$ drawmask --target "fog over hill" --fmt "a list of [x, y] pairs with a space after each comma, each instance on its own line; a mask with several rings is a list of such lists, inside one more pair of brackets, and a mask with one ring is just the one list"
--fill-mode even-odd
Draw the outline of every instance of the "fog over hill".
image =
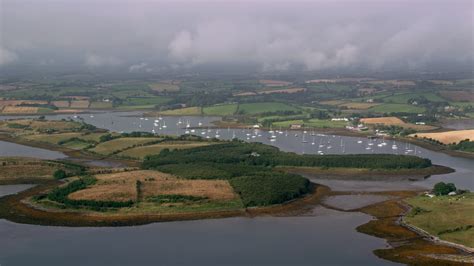
[[473, 1], [318, 1], [301, 2], [289, 1], [216, 1], [212, 2], [194, 1], [155, 1], [129, 0], [115, 1], [107, 0], [91, 1], [49, 0], [44, 1], [24, 0], [3, 0], [0, 4], [1, 29], [0, 42], [0, 69], [20, 67], [42, 68], [67, 66], [79, 69], [98, 71], [118, 70], [133, 73], [156, 73], [162, 71], [205, 68], [239, 67], [266, 72], [300, 70], [316, 71], [365, 69], [372, 70], [386, 69], [427, 71], [438, 68], [472, 70], [473, 56]]

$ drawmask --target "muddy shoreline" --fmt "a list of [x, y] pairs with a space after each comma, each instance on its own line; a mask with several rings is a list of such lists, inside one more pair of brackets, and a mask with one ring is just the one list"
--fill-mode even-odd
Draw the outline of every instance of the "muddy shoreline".
[[252, 217], [269, 215], [272, 216], [281, 216], [296, 215], [304, 212], [310, 209], [319, 203], [323, 197], [329, 193], [330, 189], [325, 186], [314, 184], [311, 193], [301, 198], [290, 201], [282, 204], [265, 207], [253, 208], [248, 208], [236, 210], [210, 211], [206, 212], [184, 213], [146, 214], [94, 215], [93, 213], [81, 212], [55, 211], [47, 211], [33, 207], [26, 201], [33, 196], [47, 191], [62, 183], [58, 181], [47, 181], [27, 190], [0, 198], [0, 218], [19, 223], [40, 225], [55, 226], [82, 227], [89, 226], [97, 227], [112, 226], [128, 226], [141, 225], [158, 222], [179, 221], [205, 219], [210, 219], [236, 217]]

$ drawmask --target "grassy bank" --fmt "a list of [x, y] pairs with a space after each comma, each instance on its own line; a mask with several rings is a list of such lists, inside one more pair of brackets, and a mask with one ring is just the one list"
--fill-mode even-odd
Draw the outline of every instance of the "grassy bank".
[[404, 200], [413, 208], [403, 220], [407, 223], [422, 229], [430, 234], [447, 241], [460, 244], [469, 247], [474, 248], [474, 193], [464, 193], [464, 194], [453, 196], [439, 196], [432, 198], [423, 195]]

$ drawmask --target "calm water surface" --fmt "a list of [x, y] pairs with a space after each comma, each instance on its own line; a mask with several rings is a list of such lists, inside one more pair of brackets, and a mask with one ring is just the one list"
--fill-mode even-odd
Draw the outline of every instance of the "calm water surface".
[[[241, 218], [161, 223], [132, 227], [110, 228], [75, 228], [51, 227], [17, 224], [0, 219], [0, 265], [7, 265], [153, 265], [240, 265], [244, 264], [263, 265], [393, 265], [393, 263], [379, 259], [372, 254], [372, 250], [387, 246], [384, 240], [358, 233], [354, 229], [372, 218], [362, 213], [345, 213], [326, 209], [319, 206], [307, 215], [298, 217], [275, 217]], [[462, 187], [474, 190], [473, 174], [474, 170], [473, 160], [454, 157], [404, 143], [380, 140], [372, 141], [362, 138], [318, 135], [310, 130], [306, 133], [281, 131], [271, 133], [266, 131], [254, 130], [211, 129], [211, 122], [219, 119], [211, 117], [169, 117], [143, 118], [139, 112], [129, 113], [102, 113], [80, 116], [87, 123], [119, 132], [146, 131], [162, 134], [193, 134], [211, 138], [230, 139], [234, 137], [249, 141], [256, 141], [276, 146], [283, 150], [306, 154], [379, 153], [411, 154], [429, 158], [435, 163], [449, 166], [456, 169], [456, 173], [437, 176], [418, 182], [344, 181], [318, 179], [314, 182], [324, 183], [336, 190], [384, 190], [427, 187], [440, 180], [453, 182]], [[50, 119], [59, 119], [71, 117], [70, 115], [46, 116]], [[200, 125], [203, 129], [191, 129]], [[273, 134], [275, 141], [271, 141]]]

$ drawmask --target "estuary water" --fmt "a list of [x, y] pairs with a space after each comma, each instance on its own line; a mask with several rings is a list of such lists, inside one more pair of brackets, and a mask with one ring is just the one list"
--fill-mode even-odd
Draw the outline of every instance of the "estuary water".
[[[157, 223], [142, 226], [111, 228], [80, 228], [52, 227], [18, 224], [0, 219], [0, 265], [190, 265], [395, 265], [373, 255], [372, 250], [386, 247], [386, 241], [359, 233], [354, 228], [369, 221], [371, 217], [361, 213], [347, 213], [331, 210], [319, 206], [306, 216], [286, 217], [233, 218], [209, 220]], [[101, 113], [82, 115], [78, 117], [59, 115], [46, 117], [51, 120], [65, 118], [82, 119], [87, 123], [119, 132], [146, 131], [162, 134], [193, 134], [211, 138], [230, 139], [234, 137], [248, 141], [257, 141], [276, 146], [285, 151], [313, 154], [386, 153], [410, 154], [428, 158], [437, 164], [446, 165], [455, 169], [455, 173], [437, 176], [418, 182], [349, 181], [316, 179], [315, 182], [324, 183], [336, 190], [378, 191], [383, 190], [428, 187], [439, 180], [456, 183], [459, 187], [474, 190], [474, 160], [454, 157], [400, 142], [322, 135], [309, 129], [304, 133], [272, 129], [273, 132], [251, 129], [244, 130], [214, 129], [211, 123], [219, 118], [211, 117], [169, 117], [143, 118], [139, 112], [129, 113]], [[18, 189], [8, 188], [0, 187], [0, 193], [15, 193]], [[22, 156], [13, 150], [8, 152], [9, 156]]]
[[[103, 112], [90, 114], [70, 115], [50, 115], [45, 117], [49, 119], [72, 119], [85, 122], [96, 126], [118, 132], [144, 131], [167, 135], [193, 134], [206, 138], [215, 138], [227, 140], [236, 138], [251, 142], [259, 142], [275, 146], [283, 150], [303, 154], [401, 154], [414, 155], [431, 159], [434, 164], [444, 165], [453, 168], [456, 172], [443, 175], [437, 175], [422, 181], [409, 183], [418, 187], [431, 187], [435, 183], [441, 181], [454, 183], [459, 188], [474, 190], [474, 160], [470, 159], [451, 156], [443, 153], [428, 150], [412, 144], [396, 141], [380, 139], [372, 140], [366, 138], [328, 135], [321, 134], [309, 128], [305, 131], [292, 131], [276, 128], [269, 131], [252, 128], [246, 129], [214, 128], [212, 122], [219, 121], [219, 117], [195, 116], [183, 116], [143, 117], [141, 112]], [[18, 118], [19, 117], [0, 116], [0, 119]]]

